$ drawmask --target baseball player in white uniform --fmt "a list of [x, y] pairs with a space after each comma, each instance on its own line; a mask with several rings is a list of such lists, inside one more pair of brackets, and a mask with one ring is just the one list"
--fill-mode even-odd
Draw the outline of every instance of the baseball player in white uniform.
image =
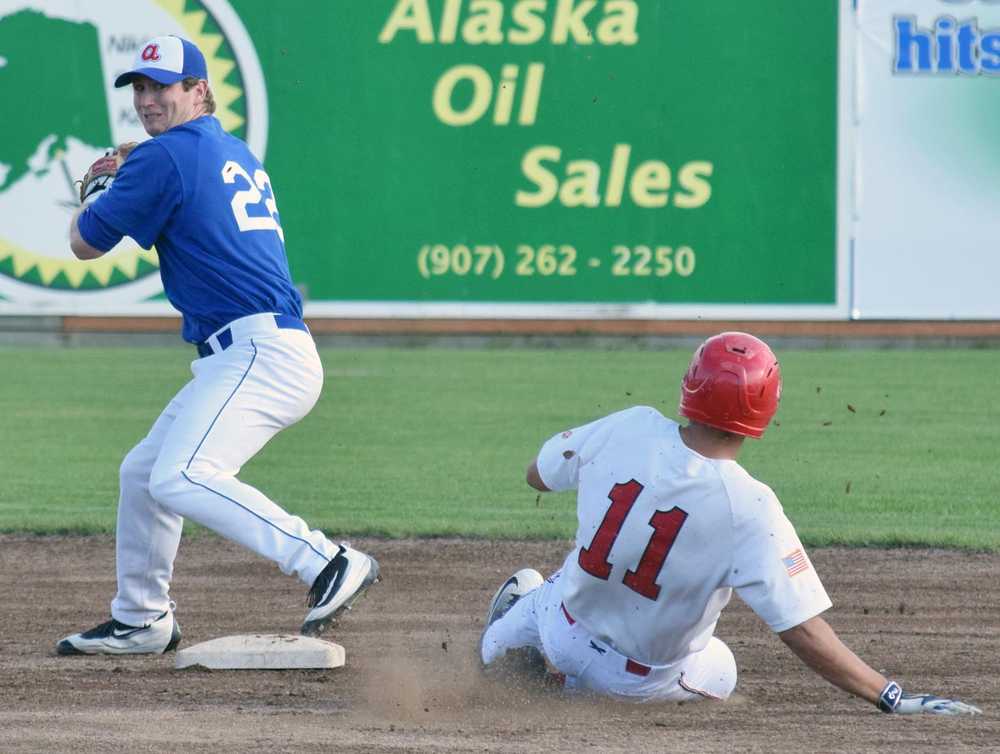
[[197, 349], [192, 379], [170, 401], [148, 433], [126, 456], [121, 466], [116, 542], [117, 593], [111, 605], [111, 620], [59, 641], [56, 652], [63, 655], [160, 653], [176, 648], [181, 636], [168, 592], [184, 520], [188, 518], [266, 557], [310, 587], [302, 634], [318, 635], [379, 578], [378, 563], [367, 554], [335, 542], [236, 477], [241, 467], [281, 430], [303, 418], [317, 402], [325, 375], [315, 345], [302, 316], [302, 300], [290, 277], [278, 210], [267, 172], [243, 142], [225, 132], [217, 120], [204, 57], [192, 42], [173, 36], [154, 37], [137, 51], [132, 69], [117, 76], [115, 86], [132, 86], [135, 110], [151, 138], [123, 154], [96, 161], [82, 183], [82, 205], [70, 223], [70, 247], [79, 259], [100, 258], [127, 234], [145, 248], [157, 247], [165, 295], [183, 315], [183, 337]]
[[500, 587], [491, 603], [480, 649], [485, 667], [501, 667], [512, 659], [540, 666], [544, 662], [569, 691], [588, 691], [634, 701], [727, 700], [737, 684], [737, 667], [731, 650], [714, 633], [719, 616], [735, 591], [808, 666], [835, 685], [892, 713], [977, 714], [977, 707], [927, 694], [903, 694], [899, 684], [878, 673], [846, 647], [820, 615], [832, 604], [795, 531], [772, 490], [751, 476], [735, 461], [746, 437], [761, 437], [777, 409], [781, 387], [780, 367], [769, 346], [752, 335], [727, 331], [699, 346], [683, 379], [679, 412], [691, 421], [683, 427], [648, 406], [633, 407], [556, 435], [546, 442], [527, 471], [527, 482], [539, 491], [577, 489], [577, 542], [559, 570], [547, 580], [531, 568], [518, 571]]

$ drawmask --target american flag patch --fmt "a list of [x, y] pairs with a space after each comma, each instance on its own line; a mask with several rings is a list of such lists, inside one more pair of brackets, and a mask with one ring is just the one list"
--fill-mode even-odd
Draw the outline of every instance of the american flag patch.
[[800, 548], [795, 550], [781, 560], [786, 568], [787, 572], [790, 577], [798, 574], [809, 569], [810, 565], [804, 551]]

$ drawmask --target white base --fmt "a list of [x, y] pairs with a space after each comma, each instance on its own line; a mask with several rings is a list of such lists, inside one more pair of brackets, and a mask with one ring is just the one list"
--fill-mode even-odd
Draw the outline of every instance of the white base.
[[297, 635], [255, 635], [226, 636], [200, 643], [177, 652], [175, 668], [181, 669], [193, 666], [200, 666], [211, 669], [281, 669], [334, 668], [343, 666], [345, 662], [345, 651], [341, 645], [319, 639]]

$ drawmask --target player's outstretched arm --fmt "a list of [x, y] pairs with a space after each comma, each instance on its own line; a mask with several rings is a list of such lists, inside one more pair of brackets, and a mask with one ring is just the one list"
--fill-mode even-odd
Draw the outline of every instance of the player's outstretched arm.
[[889, 680], [872, 668], [846, 646], [822, 617], [816, 616], [799, 625], [780, 633], [779, 637], [803, 662], [833, 685], [869, 701], [883, 711], [898, 714], [928, 713], [949, 715], [980, 714], [980, 709], [959, 701], [938, 697], [928, 694], [904, 694], [898, 683]]
[[832, 684], [877, 705], [880, 694], [888, 680], [853, 653], [839, 638], [826, 621], [821, 616], [816, 616], [799, 625], [778, 634], [784, 643], [808, 666]]

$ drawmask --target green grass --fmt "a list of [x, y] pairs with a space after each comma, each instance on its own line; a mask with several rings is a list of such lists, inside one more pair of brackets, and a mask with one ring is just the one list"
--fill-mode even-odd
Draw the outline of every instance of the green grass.
[[[541, 443], [553, 433], [629, 405], [648, 403], [675, 417], [678, 384], [690, 352], [530, 350], [371, 350], [324, 350], [327, 383], [320, 403], [304, 421], [280, 434], [245, 467], [240, 477], [332, 535], [453, 535], [512, 538], [570, 538], [575, 526], [573, 499], [569, 494], [538, 496], [523, 483], [523, 471]], [[749, 442], [741, 460], [750, 472], [772, 486], [807, 544], [923, 545], [1000, 550], [1000, 476], [996, 461], [1000, 441], [999, 352], [986, 350], [883, 351], [781, 351], [786, 386], [777, 420], [763, 441]], [[0, 349], [5, 390], [0, 398], [0, 532], [113, 532], [119, 462], [188, 377], [189, 349]]]

